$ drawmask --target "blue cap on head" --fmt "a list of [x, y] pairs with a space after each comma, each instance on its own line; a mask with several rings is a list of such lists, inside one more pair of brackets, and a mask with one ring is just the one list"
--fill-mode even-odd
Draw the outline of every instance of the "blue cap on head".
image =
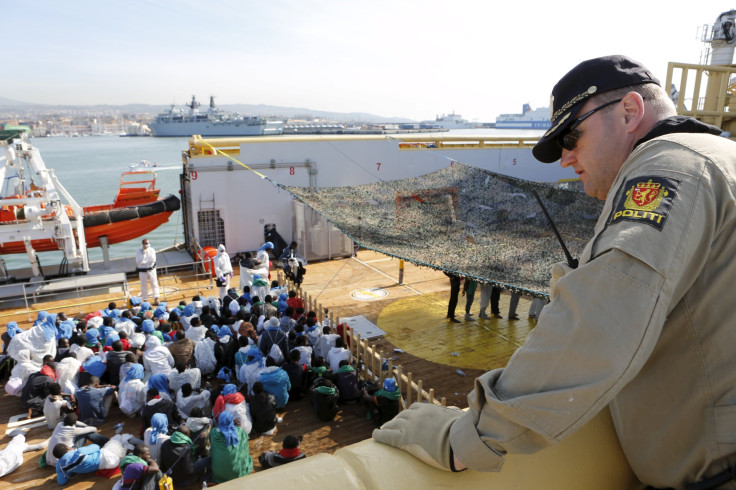
[[218, 373], [216, 377], [225, 381], [227, 383], [226, 384], [230, 382], [231, 372], [230, 368], [224, 367], [218, 372]]
[[184, 307], [182, 315], [185, 317], [189, 317], [194, 315], [195, 313], [195, 305], [190, 303]]
[[99, 332], [96, 328], [92, 328], [87, 330], [85, 334], [88, 343], [96, 343], [99, 337]]
[[147, 319], [142, 322], [142, 328], [143, 332], [148, 333], [152, 333], [154, 330], [154, 323], [151, 319]]
[[17, 322], [13, 321], [7, 323], [7, 332], [8, 334], [11, 338], [22, 331], [18, 326]]

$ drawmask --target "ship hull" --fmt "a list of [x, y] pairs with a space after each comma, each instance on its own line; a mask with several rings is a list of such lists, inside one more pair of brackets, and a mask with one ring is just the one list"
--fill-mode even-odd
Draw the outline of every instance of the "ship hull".
[[154, 122], [149, 125], [153, 135], [157, 137], [186, 137], [194, 135], [211, 136], [254, 136], [280, 134], [283, 132], [283, 123], [274, 124], [262, 121], [254, 121], [252, 122], [244, 121], [242, 122]]
[[551, 124], [549, 120], [535, 121], [536, 120], [526, 121], [498, 121], [497, 119], [495, 126], [496, 129], [526, 129], [545, 130], [550, 128]]

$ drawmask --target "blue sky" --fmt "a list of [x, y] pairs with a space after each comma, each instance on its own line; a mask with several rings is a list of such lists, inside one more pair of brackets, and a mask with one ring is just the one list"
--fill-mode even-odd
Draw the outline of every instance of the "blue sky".
[[120, 1], [40, 0], [7, 11], [3, 19], [3, 43], [6, 48], [0, 85], [0, 96], [30, 102], [54, 104], [111, 104], [144, 103], [165, 106], [184, 103], [194, 94], [204, 103], [213, 94], [219, 104], [249, 103], [299, 107], [336, 112], [362, 112], [421, 120], [456, 111], [471, 120], [492, 121], [498, 113], [519, 112], [526, 101], [535, 107], [548, 105], [551, 87], [568, 70], [584, 59], [610, 54], [625, 54], [646, 64], [664, 81], [668, 61], [697, 63], [704, 46], [696, 37], [698, 27], [712, 24], [718, 15], [732, 6], [715, 2], [624, 0], [604, 5], [593, 1], [523, 1], [509, 2], [449, 0], [399, 1], [300, 0]]

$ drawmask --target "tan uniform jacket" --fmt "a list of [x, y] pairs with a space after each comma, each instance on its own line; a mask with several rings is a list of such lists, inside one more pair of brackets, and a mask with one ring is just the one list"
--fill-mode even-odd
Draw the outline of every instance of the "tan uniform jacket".
[[581, 256], [581, 266], [558, 280], [536, 328], [504, 369], [493, 370], [479, 377], [469, 398], [470, 408], [451, 428], [451, 445], [458, 458], [473, 470], [487, 471], [500, 470], [505, 452], [530, 453], [557, 442], [576, 431], [609, 403], [623, 451], [640, 480], [653, 486], [677, 488], [715, 474], [736, 462], [736, 247], [736, 143], [708, 134], [668, 134], [639, 145], [625, 162], [612, 187], [592, 238]]

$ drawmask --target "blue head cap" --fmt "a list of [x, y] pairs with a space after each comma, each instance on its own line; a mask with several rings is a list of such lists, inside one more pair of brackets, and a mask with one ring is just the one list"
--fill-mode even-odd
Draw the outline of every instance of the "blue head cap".
[[154, 329], [154, 323], [151, 319], [147, 319], [142, 322], [142, 328], [143, 332], [148, 333], [153, 333]]
[[168, 379], [166, 374], [159, 373], [151, 376], [148, 381], [148, 387], [158, 389], [159, 393], [163, 392], [169, 394], [169, 388]]
[[111, 346], [114, 341], [120, 340], [119, 334], [115, 332], [116, 333], [112, 333], [106, 338], [105, 345], [106, 346]]
[[182, 316], [187, 317], [193, 316], [195, 313], [195, 305], [190, 303], [191, 304], [186, 305], [183, 311]]
[[165, 302], [161, 302], [157, 307], [154, 313], [154, 318], [159, 318], [165, 315], [167, 312], [166, 307], [167, 309], [167, 303]]
[[393, 378], [386, 378], [384, 381], [383, 385], [383, 389], [386, 391], [391, 392], [395, 392], [397, 388], [396, 384], [396, 380]]
[[69, 339], [73, 335], [75, 327], [73, 322], [70, 320], [66, 320], [61, 322], [57, 328], [57, 340], [62, 338]]
[[151, 305], [150, 303], [146, 301], [141, 304], [141, 312], [146, 311], [151, 309]]
[[44, 337], [47, 342], [55, 339], [57, 335], [57, 329], [55, 323], [53, 322], [47, 317], [46, 319], [36, 325], [42, 328]]
[[102, 361], [101, 357], [94, 355], [88, 358], [82, 366], [85, 371], [99, 378], [103, 375], [106, 369], [106, 365]]
[[33, 325], [38, 324], [39, 324], [46, 320], [48, 318], [49, 314], [48, 312], [44, 311], [40, 311], [37, 316], [37, 318]]
[[92, 328], [87, 330], [85, 335], [88, 343], [96, 343], [98, 340], [99, 336], [99, 332], [96, 328]]
[[257, 346], [253, 345], [247, 353], [246, 356], [247, 359], [246, 364], [251, 365], [255, 363], [260, 363], [263, 358], [263, 354]]
[[131, 381], [135, 379], [143, 379], [144, 375], [144, 367], [140, 364], [136, 363], [136, 364], [131, 365], [126, 373], [125, 381]]
[[22, 332], [22, 331], [18, 326], [17, 322], [13, 321], [7, 323], [7, 331], [8, 335], [12, 338], [13, 337], [18, 333]]
[[152, 416], [151, 422], [151, 427], [152, 429], [149, 441], [149, 444], [156, 444], [158, 437], [158, 435], [162, 434], [166, 435], [168, 432], [168, 418], [166, 414], [162, 413], [157, 413]]
[[234, 424], [234, 417], [232, 413], [228, 411], [223, 411], [218, 418], [218, 427], [224, 438], [227, 447], [232, 446], [237, 446], [239, 443], [239, 436], [236, 428]]
[[230, 329], [227, 325], [224, 325], [219, 329], [218, 334], [218, 338], [222, 338], [226, 336], [232, 335], [232, 333]]
[[218, 372], [217, 377], [219, 379], [225, 380], [226, 383], [229, 383], [231, 375], [231, 371], [228, 367], [224, 367]]

